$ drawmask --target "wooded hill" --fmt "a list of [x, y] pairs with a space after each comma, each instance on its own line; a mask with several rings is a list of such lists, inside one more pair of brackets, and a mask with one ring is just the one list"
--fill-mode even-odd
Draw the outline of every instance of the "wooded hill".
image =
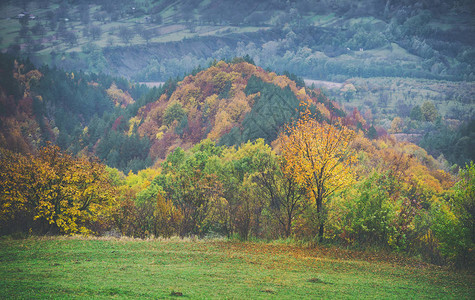
[[[367, 110], [364, 117], [355, 107], [345, 112], [337, 103], [328, 99], [320, 90], [308, 88], [300, 78], [292, 74], [282, 75], [265, 71], [242, 58], [228, 62], [216, 61], [206, 70], [197, 69], [182, 80], [169, 80], [162, 87], [149, 89], [145, 86], [131, 83], [124, 79], [101, 75], [67, 72], [46, 67], [36, 69], [31, 63], [18, 61], [8, 56], [2, 56], [1, 74], [2, 78], [1, 117], [1, 146], [17, 152], [28, 153], [50, 141], [73, 153], [90, 153], [96, 155], [109, 165], [125, 172], [131, 170], [135, 172], [163, 159], [178, 146], [186, 150], [207, 137], [219, 145], [239, 145], [250, 140], [263, 138], [269, 145], [275, 140], [285, 124], [292, 122], [299, 113], [299, 103], [304, 100], [312, 104], [311, 108], [320, 120], [327, 120], [336, 116], [344, 118], [345, 124], [363, 131], [370, 138], [385, 135], [387, 130], [399, 130], [395, 122], [389, 127], [382, 127]], [[425, 108], [419, 112], [422, 117], [411, 117], [412, 126], [426, 127], [433, 134], [423, 140], [426, 147], [438, 156], [443, 153], [450, 163], [446, 169], [455, 163], [463, 165], [473, 157], [470, 140], [473, 130], [470, 124], [443, 131], [446, 121], [440, 118], [436, 110]], [[438, 132], [433, 129], [436, 123], [443, 128]], [[426, 120], [424, 114], [430, 114], [432, 119]], [[439, 137], [434, 134], [440, 132]]]
[[[229, 63], [222, 61], [216, 62], [206, 70], [196, 70], [181, 81], [170, 81], [161, 87], [150, 90], [144, 86], [133, 85], [123, 79], [99, 75], [87, 75], [83, 73], [69, 73], [45, 67], [39, 70], [27, 63], [22, 63], [4, 56], [2, 72], [6, 85], [2, 87], [2, 146], [17, 152], [30, 152], [50, 141], [74, 153], [90, 153], [96, 155], [109, 165], [125, 171], [142, 169], [154, 162], [162, 160], [177, 147], [187, 149], [207, 138], [219, 144], [231, 146], [262, 138], [269, 144], [275, 140], [285, 124], [298, 116], [299, 103], [310, 98], [314, 109], [320, 119], [330, 118], [332, 114], [342, 117], [346, 114], [336, 104], [325, 97], [320, 91], [306, 89], [302, 80], [293, 75], [286, 74], [298, 82], [293, 81], [286, 76], [266, 71], [239, 58]], [[318, 104], [323, 113], [316, 109]]]

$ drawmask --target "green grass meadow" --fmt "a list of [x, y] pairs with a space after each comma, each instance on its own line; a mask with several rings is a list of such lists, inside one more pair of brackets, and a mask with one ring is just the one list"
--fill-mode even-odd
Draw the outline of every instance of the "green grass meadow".
[[203, 299], [215, 298], [240, 299], [273, 298], [277, 299], [326, 298], [348, 299], [352, 298], [395, 299], [473, 299], [475, 292], [473, 285], [473, 275], [466, 271], [459, 272], [392, 255], [365, 253], [330, 247], [311, 248], [278, 244], [242, 242], [223, 240], [182, 240], [177, 238], [168, 240], [103, 239], [56, 237], [41, 238], [33, 237], [19, 240], [9, 239], [0, 239], [0, 298], [10, 299], [21, 298], [35, 299], [40, 298], [178, 298]]

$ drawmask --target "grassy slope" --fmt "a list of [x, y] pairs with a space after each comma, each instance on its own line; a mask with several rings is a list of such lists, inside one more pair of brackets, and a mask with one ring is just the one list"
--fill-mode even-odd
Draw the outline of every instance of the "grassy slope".
[[416, 298], [469, 298], [474, 295], [473, 276], [455, 273], [434, 266], [418, 264], [413, 261], [402, 261], [394, 256], [385, 257], [327, 248], [309, 249], [278, 245], [232, 242], [226, 241], [191, 241], [173, 240], [160, 241], [122, 240], [90, 240], [70, 238], [31, 238], [24, 240], [0, 240], [0, 297], [11, 298], [93, 298], [119, 297], [162, 298], [171, 296], [172, 292], [178, 292], [189, 298], [294, 298], [395, 298], [399, 299]]

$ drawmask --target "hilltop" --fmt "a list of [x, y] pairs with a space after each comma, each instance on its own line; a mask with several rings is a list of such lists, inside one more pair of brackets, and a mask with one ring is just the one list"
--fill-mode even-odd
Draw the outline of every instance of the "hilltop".
[[[337, 105], [329, 100], [318, 91], [311, 91], [306, 89], [302, 80], [298, 83], [291, 80], [287, 76], [265, 71], [261, 68], [244, 61], [236, 60], [232, 63], [217, 62], [209, 68], [184, 78], [170, 96], [163, 94], [158, 100], [140, 108], [137, 115], [129, 121], [134, 125], [141, 136], [147, 136], [151, 142], [151, 156], [164, 158], [171, 148], [180, 147], [188, 149], [193, 145], [204, 139], [209, 139], [219, 144], [232, 145], [239, 145], [250, 140], [262, 138], [269, 144], [275, 140], [285, 124], [291, 122], [292, 118], [297, 117], [300, 102], [310, 100], [314, 103], [320, 102], [330, 106], [334, 113], [344, 113], [338, 110]], [[313, 99], [306, 93], [311, 93]], [[327, 110], [323, 104], [322, 109]]]

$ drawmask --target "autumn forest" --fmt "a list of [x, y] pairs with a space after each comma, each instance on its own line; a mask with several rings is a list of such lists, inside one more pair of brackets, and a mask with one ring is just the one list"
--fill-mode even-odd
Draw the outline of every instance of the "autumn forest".
[[[0, 56], [0, 261], [8, 262], [0, 273], [15, 270], [12, 278], [0, 282], [7, 295], [44, 298], [48, 295], [19, 288], [28, 281], [22, 273], [36, 258], [46, 265], [34, 272], [50, 272], [47, 287], [57, 297], [180, 297], [253, 298], [255, 290], [263, 297], [337, 297], [342, 290], [349, 290], [348, 298], [363, 296], [351, 292], [355, 286], [376, 297], [452, 296], [431, 288], [433, 277], [463, 296], [473, 292], [469, 282], [474, 279], [475, 205], [473, 42], [451, 33], [458, 26], [470, 34], [474, 28], [467, 17], [474, 6], [465, 1], [435, 4], [432, 8], [424, 1], [361, 1], [320, 1], [318, 10], [308, 1], [265, 1], [236, 9], [235, 16], [214, 17], [217, 10], [235, 7], [228, 1], [204, 1], [195, 7], [190, 1], [132, 1], [122, 9], [106, 0], [97, 5], [91, 1], [28, 1], [0, 5], [12, 17], [1, 21], [11, 25], [11, 32], [1, 30], [3, 47]], [[178, 266], [187, 265], [191, 278], [163, 274], [163, 291], [143, 291], [113, 284], [125, 278], [74, 285], [74, 279], [59, 287], [53, 278], [89, 263], [107, 264], [114, 275], [124, 272], [159, 272], [149, 261], [128, 265], [126, 260], [141, 261], [141, 251], [155, 253], [153, 258], [173, 250], [180, 262], [165, 271], [184, 275]], [[365, 267], [384, 281], [404, 268], [420, 286], [392, 286], [387, 290], [350, 281], [343, 289], [339, 284], [342, 274], [366, 274], [356, 265], [376, 260], [378, 265]], [[200, 273], [207, 269], [219, 273], [222, 268], [250, 268], [249, 274], [263, 279], [267, 285], [236, 287], [236, 295], [219, 288]], [[262, 277], [254, 264], [313, 276], [303, 283], [292, 283], [267, 275]], [[325, 261], [320, 275], [306, 274], [308, 265], [321, 254]], [[123, 266], [109, 262], [109, 252], [122, 251]], [[329, 265], [333, 260], [352, 266], [341, 273]], [[78, 251], [74, 261], [61, 251]], [[59, 262], [49, 262], [49, 253], [53, 251]], [[89, 247], [99, 249], [84, 260]], [[241, 273], [227, 279], [232, 285]], [[190, 288], [197, 277], [204, 282]], [[316, 284], [325, 288], [314, 295]], [[55, 253], [53, 243], [62, 247]], [[205, 257], [188, 259], [198, 253]], [[183, 52], [182, 59], [171, 56]]]
[[[284, 75], [268, 72], [242, 59], [235, 59], [231, 62], [218, 61], [206, 69], [151, 90], [129, 84], [123, 91], [112, 78], [102, 78], [47, 69], [31, 69], [13, 59], [4, 73], [18, 93], [1, 99], [4, 110], [10, 110], [2, 118], [2, 234], [19, 232], [41, 234], [113, 234], [139, 237], [204, 236], [275, 239], [292, 237], [316, 242], [323, 240], [344, 244], [371, 245], [421, 255], [429, 261], [441, 263], [445, 261], [464, 263], [469, 259], [473, 225], [470, 204], [475, 168], [472, 162], [454, 173], [420, 147], [408, 142], [400, 142], [380, 128], [376, 128], [356, 110], [348, 113], [318, 90], [306, 87]], [[48, 93], [59, 93], [63, 85], [65, 90], [77, 90], [79, 95], [97, 95], [98, 102], [74, 103], [74, 98], [61, 98], [55, 103], [48, 102]], [[85, 113], [63, 120], [76, 106]], [[59, 82], [56, 90], [42, 89], [43, 85], [53, 81]], [[89, 118], [88, 126], [79, 129], [80, 119]], [[103, 116], [90, 115], [98, 109], [103, 109]], [[142, 95], [136, 102], [133, 93]]]

